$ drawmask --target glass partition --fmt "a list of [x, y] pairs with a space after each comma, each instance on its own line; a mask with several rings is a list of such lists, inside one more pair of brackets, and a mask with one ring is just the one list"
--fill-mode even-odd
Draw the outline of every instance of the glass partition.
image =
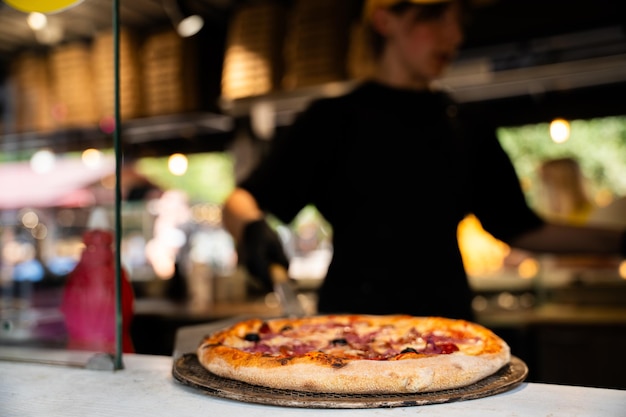
[[[226, 19], [218, 9], [212, 25], [177, 31], [173, 2], [70, 1], [27, 2], [5, 1], [0, 9], [0, 111], [0, 349], [0, 358], [40, 361], [99, 368], [122, 368], [122, 353], [138, 351], [131, 327], [147, 328], [137, 315], [169, 314], [197, 320], [233, 314], [247, 309], [244, 277], [238, 269], [232, 241], [221, 227], [220, 202], [234, 184], [232, 160], [224, 151], [234, 129], [234, 121], [217, 110]], [[140, 353], [152, 353], [142, 341], [152, 337], [140, 333]], [[186, 213], [187, 219], [169, 224], [169, 218]], [[34, 13], [22, 4], [42, 6], [42, 13]], [[229, 305], [217, 314], [211, 307], [217, 303]], [[179, 156], [179, 167], [170, 165], [170, 156]]]
[[74, 38], [62, 19], [64, 13], [80, 13], [85, 3], [76, 1], [22, 2], [14, 0], [0, 10], [4, 20], [12, 19], [18, 37], [26, 24], [30, 27], [35, 41], [31, 46], [12, 52], [2, 83], [6, 117], [2, 121], [2, 140], [0, 172], [0, 357], [31, 360], [104, 369], [122, 368], [121, 353], [134, 351], [128, 332], [133, 306], [133, 292], [119, 258], [120, 204], [119, 95], [119, 44], [118, 1], [106, 6], [107, 18], [103, 18], [92, 39]]

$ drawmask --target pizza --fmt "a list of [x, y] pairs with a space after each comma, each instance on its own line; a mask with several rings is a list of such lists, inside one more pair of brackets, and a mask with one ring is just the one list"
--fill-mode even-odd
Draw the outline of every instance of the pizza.
[[199, 363], [210, 372], [221, 377], [270, 388], [321, 393], [366, 394], [431, 392], [467, 386], [493, 374], [510, 362], [510, 349], [506, 342], [489, 329], [473, 322], [439, 317], [419, 317], [404, 315], [371, 315], [341, 314], [292, 318], [246, 319], [203, 337], [196, 351]]

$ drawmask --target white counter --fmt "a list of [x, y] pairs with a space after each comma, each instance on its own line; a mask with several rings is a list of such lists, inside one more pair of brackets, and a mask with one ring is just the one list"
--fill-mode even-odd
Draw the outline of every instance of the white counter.
[[430, 416], [498, 417], [509, 416], [521, 417], [560, 416], [573, 417], [626, 417], [626, 391], [594, 388], [528, 383], [523, 383], [510, 391], [485, 398], [450, 403], [407, 407], [363, 409], [304, 409], [252, 404], [214, 397], [179, 383], [172, 376], [173, 359], [169, 357], [131, 354], [124, 356], [124, 369], [116, 371], [90, 370], [84, 368], [11, 361], [0, 361], [0, 417], [38, 417], [109, 416], [186, 417], [212, 416], [229, 417], [279, 417], [283, 416], [348, 417], [373, 416], [385, 417]]

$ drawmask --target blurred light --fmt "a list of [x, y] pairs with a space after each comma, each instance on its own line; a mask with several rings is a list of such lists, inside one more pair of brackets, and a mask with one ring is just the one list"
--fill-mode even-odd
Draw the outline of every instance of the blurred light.
[[518, 275], [522, 278], [529, 279], [534, 277], [538, 274], [539, 268], [539, 264], [536, 259], [531, 258], [527, 258], [520, 263], [518, 267]]
[[275, 117], [276, 111], [273, 104], [269, 102], [262, 101], [251, 106], [251, 125], [254, 132], [259, 138], [266, 140], [271, 139], [275, 132], [276, 123], [275, 122]]
[[31, 168], [35, 173], [42, 174], [50, 172], [54, 167], [56, 159], [55, 154], [49, 150], [42, 150], [35, 152], [30, 160], [30, 164]]
[[173, 175], [180, 176], [184, 175], [186, 173], [188, 166], [188, 159], [184, 154], [176, 153], [171, 155], [168, 159], [168, 169]]
[[502, 308], [511, 310], [517, 308], [518, 304], [518, 301], [516, 297], [512, 294], [508, 292], [503, 292], [498, 295], [497, 300], [498, 305]]
[[593, 197], [594, 201], [598, 207], [605, 207], [612, 203], [614, 201], [614, 197], [613, 193], [609, 190], [605, 189], [601, 189]]
[[47, 237], [48, 233], [48, 231], [47, 227], [43, 224], [39, 223], [32, 229], [31, 230], [31, 234], [35, 239], [39, 240], [43, 240]]
[[212, 204], [209, 203], [205, 204], [196, 204], [191, 207], [192, 215], [194, 222], [199, 223], [203, 223], [216, 226], [220, 224], [222, 219], [222, 215], [221, 208], [216, 204]]
[[622, 261], [619, 266], [618, 271], [621, 278], [626, 280], [626, 261]]
[[202, 29], [204, 25], [204, 21], [202, 17], [198, 15], [192, 15], [183, 19], [179, 22], [177, 26], [177, 30], [178, 34], [182, 37], [190, 37], [198, 33]]
[[550, 135], [552, 139], [555, 143], [562, 143], [566, 142], [569, 138], [570, 134], [570, 127], [569, 122], [563, 119], [554, 119], [550, 125]]
[[182, 5], [176, 0], [163, 0], [163, 5], [164, 9], [170, 18], [180, 37], [190, 37], [198, 33], [204, 27], [204, 21], [201, 16], [191, 13], [184, 12]]
[[525, 308], [529, 308], [534, 306], [535, 302], [535, 298], [534, 294], [530, 293], [524, 293], [519, 297], [520, 305], [521, 307]]
[[21, 221], [25, 228], [31, 229], [35, 227], [39, 222], [39, 219], [36, 213], [32, 211], [28, 211], [22, 215], [21, 220]]
[[280, 301], [276, 293], [272, 292], [268, 292], [270, 293], [267, 293], [264, 299], [264, 302], [267, 308], [276, 308], [280, 306]]
[[479, 295], [478, 295], [473, 298], [472, 303], [472, 308], [476, 311], [485, 311], [488, 307], [488, 301], [486, 297]]
[[2, 252], [2, 259], [4, 263], [11, 265], [17, 264], [17, 263], [22, 261], [26, 257], [26, 253], [25, 246], [19, 242], [15, 241], [10, 241], [3, 245]]
[[29, 14], [27, 18], [27, 22], [30, 28], [35, 31], [43, 29], [47, 24], [47, 18], [44, 14], [37, 12], [33, 12]]
[[94, 148], [90, 148], [85, 150], [84, 150], [81, 156], [82, 161], [84, 165], [91, 169], [96, 169], [100, 167], [102, 163], [102, 152]]
[[59, 43], [63, 40], [64, 34], [64, 26], [60, 20], [54, 20], [48, 19], [46, 25], [40, 29], [34, 31], [35, 38], [40, 44], [47, 45], [54, 45]]

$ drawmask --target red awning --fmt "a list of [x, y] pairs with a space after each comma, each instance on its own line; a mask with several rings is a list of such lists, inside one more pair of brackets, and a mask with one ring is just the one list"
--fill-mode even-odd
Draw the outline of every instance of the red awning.
[[[65, 158], [56, 161], [53, 169], [45, 173], [37, 173], [31, 169], [29, 162], [9, 163], [0, 164], [0, 209], [18, 209], [28, 207], [84, 206], [97, 203], [95, 196], [89, 191], [88, 187], [103, 178], [115, 174], [115, 159], [107, 157], [95, 168], [86, 166], [80, 158], [71, 159]], [[112, 196], [114, 191], [110, 190]]]

